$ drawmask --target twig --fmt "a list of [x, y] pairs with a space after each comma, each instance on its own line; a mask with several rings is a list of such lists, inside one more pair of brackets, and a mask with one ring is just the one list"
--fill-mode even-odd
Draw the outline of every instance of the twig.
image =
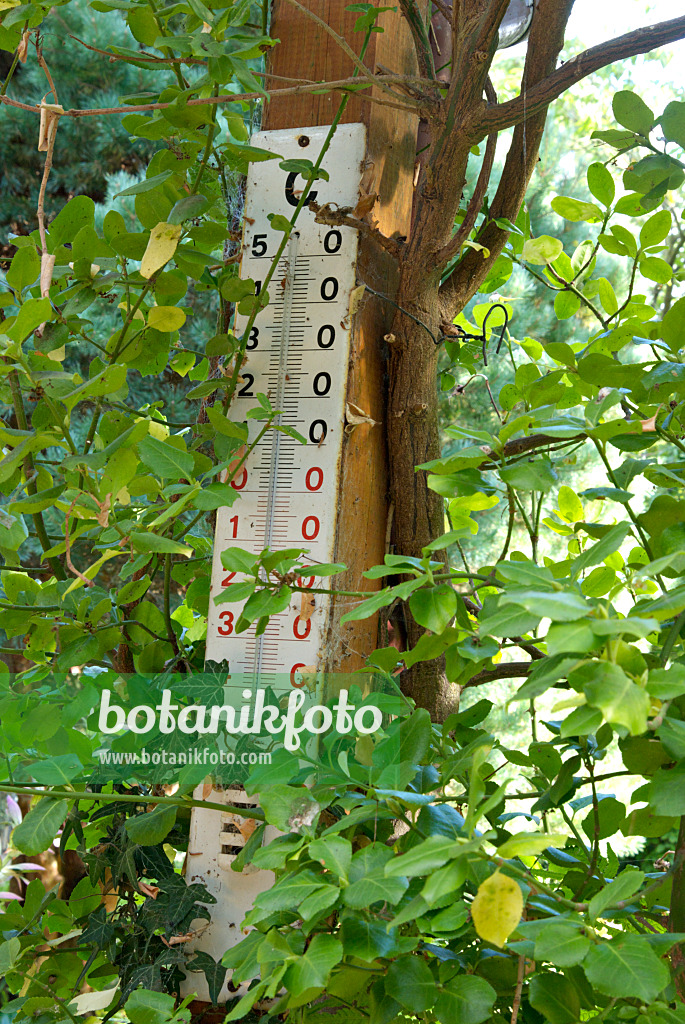
[[329, 203], [321, 206], [310, 200], [309, 209], [315, 213], [315, 222], [332, 225], [348, 226], [362, 233], [376, 241], [379, 245], [397, 259], [400, 257], [403, 248], [402, 244], [398, 239], [385, 236], [378, 228], [353, 216], [347, 211], [351, 208], [345, 208], [338, 210], [333, 210]]
[[69, 527], [69, 520], [75, 505], [78, 499], [74, 499], [71, 504], [69, 509], [65, 516], [65, 524], [64, 528], [66, 564], [70, 571], [88, 587], [94, 586], [94, 581], [88, 578], [75, 567], [72, 561], [71, 554]]
[[517, 1020], [521, 1002], [523, 985], [525, 974], [525, 958], [519, 955], [518, 962], [517, 980], [512, 1007], [512, 1011], [511, 1024], [517, 1024]]
[[[223, 94], [216, 97], [192, 98], [187, 101], [187, 106], [206, 105], [255, 101], [270, 102], [285, 96], [315, 93], [327, 90], [345, 92], [353, 85], [358, 89], [360, 82], [355, 76], [329, 82], [313, 83], [288, 87], [267, 93], [258, 92], [233, 94]], [[59, 115], [75, 118], [115, 114], [140, 113], [168, 109], [173, 106], [174, 101], [103, 108], [70, 108]], [[359, 91], [356, 97], [383, 105], [392, 105], [398, 109], [415, 111], [420, 104], [407, 98], [404, 104], [395, 104]], [[377, 86], [381, 88], [388, 82], [402, 84], [406, 76], [396, 75], [372, 75], [368, 86]], [[0, 95], [0, 103], [40, 115], [40, 106], [27, 104], [13, 99], [7, 96]], [[405, 97], [392, 93], [396, 98], [405, 99]]]
[[[42, 264], [47, 256], [47, 244], [45, 224], [45, 211], [44, 207], [47, 184], [52, 164], [54, 149], [60, 114], [55, 111], [46, 123], [47, 139], [47, 145], [43, 173], [39, 193], [37, 208], [37, 217], [42, 253]], [[51, 91], [55, 100], [55, 105], [59, 105], [58, 96], [49, 70], [43, 58], [37, 42], [36, 46], [38, 62], [45, 74]], [[41, 290], [43, 290], [43, 284], [41, 280]]]

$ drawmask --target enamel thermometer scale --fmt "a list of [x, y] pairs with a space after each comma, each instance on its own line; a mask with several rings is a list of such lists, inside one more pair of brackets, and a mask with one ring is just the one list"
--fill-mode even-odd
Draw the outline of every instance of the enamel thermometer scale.
[[[221, 551], [235, 546], [258, 555], [264, 549], [305, 548], [313, 564], [333, 562], [350, 345], [350, 297], [356, 281], [357, 235], [353, 229], [316, 224], [313, 212], [304, 205], [269, 286], [269, 304], [259, 314], [247, 340], [246, 359], [231, 411], [233, 419], [242, 421], [259, 393], [268, 394], [282, 425], [292, 427], [307, 439], [305, 445], [281, 431], [268, 430], [231, 484], [241, 495], [232, 507], [219, 509], [216, 523], [206, 651], [207, 661], [227, 662], [234, 689], [254, 691], [265, 686], [302, 686], [302, 672], [313, 673], [320, 667], [326, 638], [328, 598], [324, 595], [294, 593], [289, 608], [273, 618], [259, 637], [254, 623], [246, 632], [235, 633], [241, 603], [215, 603], [237, 576], [221, 567]], [[192, 813], [186, 873], [187, 883], [200, 882], [218, 899], [211, 922], [186, 947], [210, 953], [217, 960], [245, 936], [240, 927], [256, 896], [274, 883], [273, 873], [248, 867], [240, 873], [230, 867], [254, 828], [253, 820], [195, 807]], [[280, 168], [276, 159], [251, 163], [247, 180], [240, 277], [255, 280], [259, 291], [283, 236], [270, 226], [269, 213], [291, 217], [305, 180]], [[331, 180], [317, 179], [309, 195], [318, 205], [356, 206], [365, 151], [365, 127], [358, 123], [338, 127], [324, 161]], [[288, 159], [316, 160], [330, 128], [318, 127], [265, 132], [254, 135], [252, 144]], [[233, 805], [254, 806], [257, 801], [238, 790], [215, 790], [200, 786], [196, 797]], [[203, 974], [188, 974], [183, 991], [196, 991], [201, 1001], [210, 999]], [[263, 424], [250, 419], [250, 442]], [[239, 336], [247, 318], [237, 317], [235, 332]], [[224, 984], [221, 1001], [236, 996]], [[315, 577], [308, 577], [300, 585], [313, 588]], [[277, 833], [267, 827], [266, 840]]]

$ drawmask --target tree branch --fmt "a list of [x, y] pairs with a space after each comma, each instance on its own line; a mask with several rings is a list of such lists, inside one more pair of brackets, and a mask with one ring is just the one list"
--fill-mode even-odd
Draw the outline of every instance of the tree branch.
[[[436, 259], [438, 264], [447, 265], [451, 259], [459, 254], [464, 243], [473, 229], [485, 198], [494, 162], [498, 135], [496, 131], [488, 135], [485, 152], [476, 185], [472, 196], [468, 204], [465, 216], [456, 233], [451, 240], [437, 255]], [[489, 77], [486, 84], [486, 95], [491, 103], [497, 104], [497, 97]]]
[[[526, 106], [525, 115], [515, 129], [498, 188], [490, 209], [490, 220], [478, 234], [476, 241], [490, 252], [485, 258], [481, 251], [468, 250], [441, 287], [440, 296], [443, 319], [452, 320], [455, 311], [463, 309], [468, 301], [478, 290], [505, 244], [509, 233], [494, 222], [500, 218], [515, 221], [536, 165], [546, 120], [546, 107], [540, 108], [537, 113], [529, 114], [528, 99], [533, 88], [551, 76], [555, 69], [558, 55], [563, 45], [566, 26], [575, 0], [541, 0], [533, 18], [521, 86], [522, 99]], [[473, 125], [474, 141], [490, 133], [492, 129], [487, 121], [500, 107], [483, 107], [480, 120]]]
[[466, 683], [462, 684], [462, 689], [470, 688], [490, 682], [495, 680], [507, 678], [518, 678], [527, 676], [531, 670], [533, 663], [528, 661], [524, 662], [520, 662], [512, 662], [502, 663], [493, 667], [492, 669], [482, 670], [472, 677]]
[[584, 51], [571, 59], [517, 98], [486, 111], [481, 123], [483, 137], [494, 130], [499, 131], [517, 124], [523, 119], [545, 112], [550, 103], [582, 79], [606, 66], [629, 57], [648, 52], [658, 47], [685, 37], [685, 16], [630, 32]]

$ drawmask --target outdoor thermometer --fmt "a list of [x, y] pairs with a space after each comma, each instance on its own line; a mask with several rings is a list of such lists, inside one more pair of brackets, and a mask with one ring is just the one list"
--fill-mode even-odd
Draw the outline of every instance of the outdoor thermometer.
[[[345, 400], [350, 342], [349, 301], [356, 279], [357, 233], [349, 228], [316, 224], [314, 213], [304, 205], [270, 283], [268, 305], [260, 312], [248, 337], [246, 356], [231, 412], [232, 419], [243, 420], [260, 392], [269, 396], [281, 424], [291, 426], [306, 439], [306, 445], [278, 430], [268, 430], [231, 484], [241, 495], [233, 506], [217, 511], [206, 651], [207, 661], [227, 662], [232, 684], [252, 690], [284, 680], [286, 686], [302, 687], [302, 673], [317, 671], [326, 635], [327, 598], [314, 595], [306, 604], [298, 591], [285, 611], [271, 618], [265, 631], [257, 637], [255, 623], [245, 632], [235, 633], [241, 603], [214, 603], [237, 579], [222, 567], [221, 552], [231, 546], [258, 554], [264, 549], [305, 548], [313, 564], [334, 561], [339, 474], [345, 419]], [[273, 874], [263, 871], [233, 872], [230, 865], [249, 837], [255, 822], [214, 811], [193, 809], [186, 873], [188, 883], [200, 881], [218, 898], [211, 923], [188, 945], [218, 958], [243, 937], [239, 926], [257, 894], [273, 884]], [[306, 181], [295, 173], [282, 170], [277, 159], [251, 163], [247, 181], [240, 277], [255, 280], [258, 292], [284, 235], [270, 225], [269, 213], [291, 217]], [[316, 179], [309, 196], [319, 205], [356, 206], [366, 143], [363, 124], [339, 126], [323, 163], [331, 180]], [[316, 159], [330, 129], [319, 127], [266, 132], [255, 135], [251, 143], [287, 159]], [[204, 798], [236, 805], [254, 803], [242, 791], [213, 791]], [[203, 974], [189, 975], [184, 990], [196, 990], [201, 999], [209, 999]], [[251, 441], [263, 424], [250, 419]], [[299, 585], [312, 588], [316, 578], [304, 577]], [[244, 329], [246, 318], [237, 317], [236, 335]]]

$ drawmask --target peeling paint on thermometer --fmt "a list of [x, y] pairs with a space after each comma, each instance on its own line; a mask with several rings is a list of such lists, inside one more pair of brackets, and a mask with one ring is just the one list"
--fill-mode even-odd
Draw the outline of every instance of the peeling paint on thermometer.
[[[316, 224], [314, 215], [305, 205], [268, 289], [271, 302], [258, 316], [247, 344], [247, 360], [231, 411], [232, 418], [239, 420], [254, 406], [257, 392], [268, 393], [274, 407], [283, 411], [279, 421], [294, 428], [308, 440], [306, 445], [276, 430], [268, 431], [232, 485], [240, 491], [240, 500], [217, 514], [206, 657], [215, 662], [228, 660], [230, 673], [244, 673], [243, 679], [286, 672], [295, 680], [301, 668], [317, 665], [324, 634], [326, 610], [320, 597], [310, 618], [301, 615], [301, 594], [295, 594], [288, 610], [272, 618], [263, 636], [255, 637], [255, 626], [238, 635], [234, 628], [242, 605], [213, 603], [234, 578], [221, 567], [221, 551], [234, 545], [255, 553], [301, 546], [308, 550], [312, 559], [322, 564], [333, 560], [349, 349], [349, 304], [356, 277], [357, 234], [353, 229]], [[271, 228], [267, 215], [274, 212], [290, 218], [305, 180], [280, 169], [278, 160], [251, 163], [247, 184], [241, 277], [263, 281], [283, 235]], [[340, 126], [324, 161], [331, 180], [316, 179], [310, 195], [319, 205], [356, 206], [365, 144], [364, 125]], [[329, 128], [308, 128], [257, 134], [252, 144], [279, 153], [286, 159], [316, 159]], [[263, 424], [251, 420], [251, 441]], [[247, 319], [239, 317], [235, 332], [239, 334]]]
[[[255, 637], [256, 625], [243, 633], [234, 632], [242, 603], [216, 604], [213, 600], [241, 578], [221, 567], [221, 551], [236, 546], [258, 555], [263, 549], [306, 548], [313, 563], [333, 562], [350, 342], [349, 305], [356, 278], [357, 236], [353, 229], [316, 224], [314, 215], [305, 205], [270, 284], [268, 306], [260, 312], [247, 342], [247, 357], [230, 414], [238, 422], [257, 405], [256, 394], [267, 393], [283, 424], [294, 428], [307, 439], [306, 446], [280, 431], [269, 429], [231, 485], [241, 493], [234, 506], [217, 511], [206, 655], [208, 662], [227, 662], [232, 685], [253, 690], [273, 683], [276, 675], [289, 686], [302, 686], [301, 670], [319, 667], [326, 633], [327, 597], [296, 593], [287, 609], [271, 619], [263, 635]], [[244, 937], [240, 925], [258, 893], [273, 886], [274, 875], [267, 871], [232, 872], [231, 865], [255, 825], [251, 819], [236, 820], [229, 814], [195, 808], [192, 814], [186, 873], [187, 883], [202, 882], [217, 899], [209, 926], [203, 923], [185, 949], [204, 950], [217, 960]], [[247, 183], [241, 278], [263, 282], [283, 236], [267, 220], [270, 212], [291, 218], [305, 180], [280, 169], [278, 159], [251, 164]], [[310, 195], [319, 205], [356, 206], [366, 141], [363, 124], [339, 126], [323, 164], [331, 180], [316, 179]], [[325, 127], [259, 133], [252, 143], [289, 159], [316, 160], [329, 129]], [[199, 787], [195, 797], [228, 804], [250, 803], [244, 792]], [[192, 973], [183, 985], [184, 994], [194, 991], [205, 1001], [210, 998], [203, 973]], [[264, 424], [250, 419], [250, 441]], [[224, 985], [221, 1000], [241, 994]], [[235, 334], [240, 334], [247, 319], [238, 317]], [[301, 585], [314, 586], [314, 576]], [[276, 833], [267, 828], [266, 841]]]

